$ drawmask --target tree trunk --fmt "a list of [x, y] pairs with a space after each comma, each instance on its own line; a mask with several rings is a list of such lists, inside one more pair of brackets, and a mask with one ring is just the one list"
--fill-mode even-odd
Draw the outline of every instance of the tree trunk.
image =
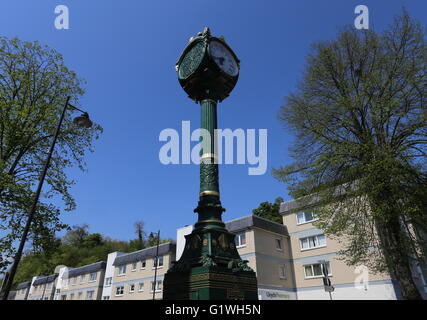
[[382, 251], [385, 257], [386, 263], [390, 273], [400, 286], [401, 293], [404, 299], [409, 300], [422, 300], [422, 297], [412, 277], [410, 258], [410, 249], [407, 245], [408, 239], [406, 234], [402, 229], [398, 216], [394, 216], [392, 219], [376, 219], [376, 225], [380, 240]]

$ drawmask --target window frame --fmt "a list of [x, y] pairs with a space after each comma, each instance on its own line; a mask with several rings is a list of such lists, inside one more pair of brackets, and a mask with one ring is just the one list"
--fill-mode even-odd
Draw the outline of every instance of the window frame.
[[[279, 266], [279, 278], [282, 279], [287, 279], [287, 273], [286, 264], [282, 264], [280, 265]], [[284, 272], [281, 271], [283, 270]]]
[[[93, 272], [89, 274], [89, 281], [87, 282], [96, 282], [98, 277], [98, 273], [97, 272]], [[92, 276], [95, 275], [94, 279], [92, 279]]]
[[[151, 286], [150, 293], [153, 293], [155, 289], [155, 293], [162, 292], [163, 286], [163, 280], [156, 280], [156, 282], [152, 281], [150, 281]], [[160, 290], [159, 287], [159, 282], [160, 284]], [[153, 286], [154, 284], [154, 288], [153, 290]]]
[[131, 267], [131, 272], [135, 272], [137, 269], [137, 264], [139, 263], [135, 262], [132, 262]]
[[[87, 290], [86, 293], [86, 300], [93, 300], [94, 296], [94, 290]], [[90, 293], [90, 297], [89, 295]]]
[[[281, 251], [285, 250], [283, 248], [283, 238], [279, 238], [277, 236], [275, 239], [276, 249], [277, 251]], [[278, 246], [279, 243], [279, 248]]]
[[[163, 268], [164, 264], [164, 256], [162, 255], [161, 255], [153, 257], [153, 265], [152, 269], [158, 269]], [[161, 265], [159, 265], [159, 262], [161, 262]]]
[[146, 264], [147, 260], [146, 259], [142, 259], [144, 260], [141, 260], [141, 268], [142, 270], [146, 269]]
[[[313, 279], [322, 278], [324, 277], [323, 272], [323, 264], [321, 263], [313, 263], [311, 264], [306, 264], [302, 266], [303, 268], [304, 279]], [[314, 266], [316, 265], [320, 265], [321, 271], [321, 275], [314, 275]], [[333, 275], [332, 273], [330, 261], [327, 261], [326, 264], [327, 264], [328, 272], [328, 277], [332, 277]], [[313, 275], [314, 276], [307, 276], [306, 271], [306, 267], [311, 267], [311, 268]]]
[[138, 292], [143, 292], [145, 287], [143, 280], [142, 282], [141, 280], [138, 284]]
[[107, 277], [105, 280], [105, 286], [111, 286], [112, 282], [112, 277]]
[[[116, 286], [115, 289], [115, 296], [124, 296], [124, 286], [122, 285], [120, 286]], [[121, 293], [118, 293], [118, 289], [120, 288]]]
[[[300, 211], [295, 214], [296, 220], [296, 224], [297, 226], [309, 223], [311, 223], [318, 220], [319, 219], [315, 216], [314, 211], [310, 211], [313, 218], [312, 220], [307, 220], [306, 218], [306, 214], [308, 210], [304, 211]], [[299, 222], [298, 216], [299, 214], [303, 214], [304, 216], [304, 220], [303, 222]]]
[[[303, 251], [312, 250], [327, 247], [326, 236], [323, 234], [319, 234], [315, 235], [301, 238], [299, 238], [300, 250]], [[324, 244], [316, 246], [311, 246], [311, 239], [314, 238], [316, 239], [315, 242], [320, 243], [318, 239], [319, 236], [323, 236], [324, 240]], [[302, 242], [304, 241], [302, 240], [307, 240], [308, 242], [308, 246], [307, 248], [303, 248]]]
[[[127, 264], [121, 264], [123, 265], [119, 265], [118, 268], [118, 276], [122, 276], [126, 275], [127, 268]], [[122, 269], [123, 267], [123, 271]]]
[[[242, 231], [235, 234], [235, 244], [236, 248], [241, 248], [246, 247], [247, 243], [246, 238], [246, 231]], [[244, 239], [244, 243], [242, 243], [242, 239]]]

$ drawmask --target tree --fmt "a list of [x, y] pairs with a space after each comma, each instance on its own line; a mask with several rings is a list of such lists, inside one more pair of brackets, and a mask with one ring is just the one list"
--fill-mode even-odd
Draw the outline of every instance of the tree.
[[145, 237], [146, 239], [146, 233], [144, 229], [144, 222], [142, 221], [138, 221], [134, 223], [135, 230], [136, 236], [137, 234], [137, 239], [131, 241], [131, 245], [136, 249], [134, 250], [140, 250], [144, 248], [145, 248], [146, 242]]
[[80, 225], [82, 226], [75, 225], [65, 234], [62, 240], [62, 243], [66, 245], [77, 247], [82, 247], [84, 243], [88, 238], [90, 234], [88, 230], [89, 226], [86, 224]]
[[[6, 256], [14, 256], [15, 251], [13, 243], [20, 238], [34, 194], [33, 188], [37, 182], [46, 158], [46, 154], [57, 125], [59, 117], [67, 96], [71, 96], [72, 103], [78, 106], [78, 101], [85, 91], [81, 87], [83, 80], [77, 77], [76, 73], [65, 66], [62, 56], [54, 50], [37, 42], [28, 42], [0, 37], [0, 222], [0, 251]], [[48, 201], [55, 196], [63, 200], [66, 210], [73, 210], [76, 205], [69, 189], [75, 182], [67, 176], [67, 168], [74, 166], [85, 169], [84, 154], [88, 151], [93, 152], [92, 143], [103, 130], [98, 124], [89, 129], [80, 128], [72, 124], [72, 111], [68, 109], [45, 181], [44, 192], [39, 202], [30, 233], [35, 245], [40, 245], [46, 237], [39, 235], [45, 231], [54, 232], [66, 228], [59, 218], [60, 210]], [[7, 266], [7, 262], [3, 261], [0, 266], [0, 270]]]
[[277, 223], [283, 224], [283, 219], [280, 213], [279, 212], [281, 203], [283, 202], [283, 198], [279, 197], [277, 198], [276, 198], [274, 203], [266, 202], [262, 202], [259, 206], [259, 207], [253, 210], [252, 209], [253, 214], [267, 219]]
[[292, 151], [295, 161], [290, 165], [274, 170], [276, 178], [288, 183], [291, 195], [307, 205], [317, 199], [319, 221], [316, 225], [325, 230], [326, 234], [346, 238], [344, 253], [347, 263], [352, 265], [363, 264], [370, 266], [376, 272], [388, 271], [399, 283], [404, 299], [421, 299], [411, 274], [412, 263], [425, 263], [426, 252], [427, 200], [426, 148], [427, 140], [427, 46], [424, 29], [404, 11], [381, 35], [369, 30], [343, 29], [335, 41], [316, 43], [308, 57], [305, 73], [297, 91], [287, 97], [285, 105], [281, 108], [280, 117], [290, 130], [296, 131], [296, 141]]

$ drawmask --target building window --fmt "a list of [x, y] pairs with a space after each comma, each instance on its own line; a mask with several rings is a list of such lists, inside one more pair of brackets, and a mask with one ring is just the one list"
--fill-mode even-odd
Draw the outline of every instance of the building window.
[[78, 299], [80, 300], [82, 296], [82, 292], [78, 292]]
[[242, 232], [235, 235], [235, 244], [237, 248], [242, 247], [244, 247], [246, 244], [246, 239], [245, 232]]
[[132, 282], [129, 286], [129, 293], [133, 293], [135, 290], [135, 284], [133, 283]]
[[61, 300], [66, 300], [66, 295], [62, 295], [61, 298]]
[[71, 293], [70, 296], [70, 300], [73, 300], [74, 298], [74, 293]]
[[[317, 264], [305, 265], [304, 267], [304, 271], [305, 277], [306, 279], [322, 277], [324, 276], [323, 273], [323, 265], [319, 263]], [[331, 276], [332, 274], [330, 268], [330, 263], [328, 262], [327, 261], [326, 266], [328, 270], [328, 276]]]
[[319, 235], [303, 238], [300, 239], [300, 246], [302, 251], [305, 250], [323, 247], [327, 246], [326, 245], [326, 240], [324, 235], [322, 234], [320, 235]]
[[86, 298], [86, 300], [92, 300], [93, 298], [94, 292], [92, 289], [91, 291], [87, 291]]
[[139, 282], [139, 287], [138, 291], [140, 292], [144, 291], [144, 282]]
[[81, 284], [85, 283], [86, 279], [85, 281], [85, 275], [81, 275], [80, 278], [80, 282]]
[[297, 218], [297, 222], [298, 226], [300, 224], [308, 223], [317, 220], [317, 219], [312, 211], [302, 211], [304, 212], [299, 212], [296, 214]]
[[146, 260], [142, 260], [141, 263], [141, 269], [145, 269], [146, 267]]
[[275, 239], [276, 245], [276, 250], [281, 251], [283, 251], [282, 239], [277, 238]]
[[[47, 289], [51, 289], [52, 287], [52, 283], [48, 283], [47, 285]], [[66, 286], [68, 286], [68, 280], [66, 280], [65, 284], [66, 282]]]
[[[158, 258], [157, 256], [157, 260], [155, 256], [153, 259], [153, 268], [159, 268], [163, 266], [163, 256], [159, 256]], [[157, 266], [156, 263], [156, 259], [157, 261]]]
[[125, 275], [126, 273], [126, 265], [120, 265], [119, 268], [119, 275]]
[[116, 294], [114, 295], [118, 296], [122, 296], [124, 293], [124, 286], [120, 286], [116, 287]]
[[286, 265], [280, 265], [279, 268], [279, 277], [283, 279], [286, 279]]
[[97, 273], [95, 272], [91, 273], [90, 274], [90, 282], [92, 282], [96, 281], [97, 277]]
[[105, 279], [105, 285], [106, 287], [109, 286], [107, 287], [111, 286], [112, 282], [112, 277], [109, 277]]
[[132, 266], [131, 271], [136, 271], [137, 267], [137, 263], [135, 262], [131, 264], [133, 265]]
[[110, 300], [110, 296], [104, 296], [103, 295], [102, 300]]
[[151, 281], [151, 291], [152, 293], [154, 289], [157, 292], [161, 292], [162, 290], [162, 280], [158, 280], [157, 282], [156, 280], [156, 286], [154, 281]]
[[71, 283], [74, 287], [76, 285], [77, 281], [77, 277], [73, 277], [72, 279], [71, 277]]

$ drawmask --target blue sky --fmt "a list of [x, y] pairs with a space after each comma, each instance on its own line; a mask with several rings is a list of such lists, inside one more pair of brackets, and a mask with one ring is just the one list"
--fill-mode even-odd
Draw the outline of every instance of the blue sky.
[[[223, 219], [228, 220], [249, 214], [263, 201], [272, 201], [279, 196], [289, 200], [286, 186], [272, 178], [271, 169], [290, 162], [288, 147], [292, 144], [293, 134], [285, 131], [276, 116], [286, 95], [295, 90], [304, 68], [305, 58], [312, 42], [334, 39], [340, 26], [352, 24], [355, 18], [354, 9], [359, 4], [368, 5], [370, 13], [370, 28], [381, 30], [392, 21], [392, 17], [406, 7], [411, 15], [427, 26], [427, 3], [423, 1], [407, 1], [399, 0], [379, 1], [325, 0], [273, 1], [247, 0], [243, 1], [139, 0], [104, 1], [98, 0], [52, 0], [34, 1], [15, 0], [0, 2], [0, 34], [29, 41], [38, 40], [62, 53], [68, 67], [86, 80], [86, 92], [79, 105], [89, 111], [92, 119], [103, 126], [105, 132], [95, 144], [95, 153], [86, 155], [88, 172], [82, 173], [76, 169], [69, 172], [77, 182], [72, 191], [77, 203], [76, 211], [62, 214], [62, 220], [70, 225], [88, 223], [92, 232], [99, 232], [116, 239], [128, 240], [134, 237], [133, 222], [143, 220], [148, 231], [161, 230], [162, 236], [175, 238], [176, 228], [194, 223], [197, 215], [192, 212], [198, 201], [199, 171], [197, 164], [162, 166], [158, 157], [160, 148], [159, 135], [164, 128], [173, 128], [180, 131], [182, 120], [190, 120], [193, 131], [199, 124], [199, 107], [189, 99], [179, 85], [174, 67], [176, 61], [191, 36], [209, 26], [214, 36], [223, 35], [241, 60], [240, 78], [231, 96], [218, 106], [219, 128], [268, 129], [268, 170], [264, 176], [248, 176], [248, 165], [221, 165], [220, 170], [221, 201], [226, 210]], [[57, 5], [65, 5], [69, 8], [70, 30], [57, 30], [54, 26], [55, 15], [54, 10]]]

